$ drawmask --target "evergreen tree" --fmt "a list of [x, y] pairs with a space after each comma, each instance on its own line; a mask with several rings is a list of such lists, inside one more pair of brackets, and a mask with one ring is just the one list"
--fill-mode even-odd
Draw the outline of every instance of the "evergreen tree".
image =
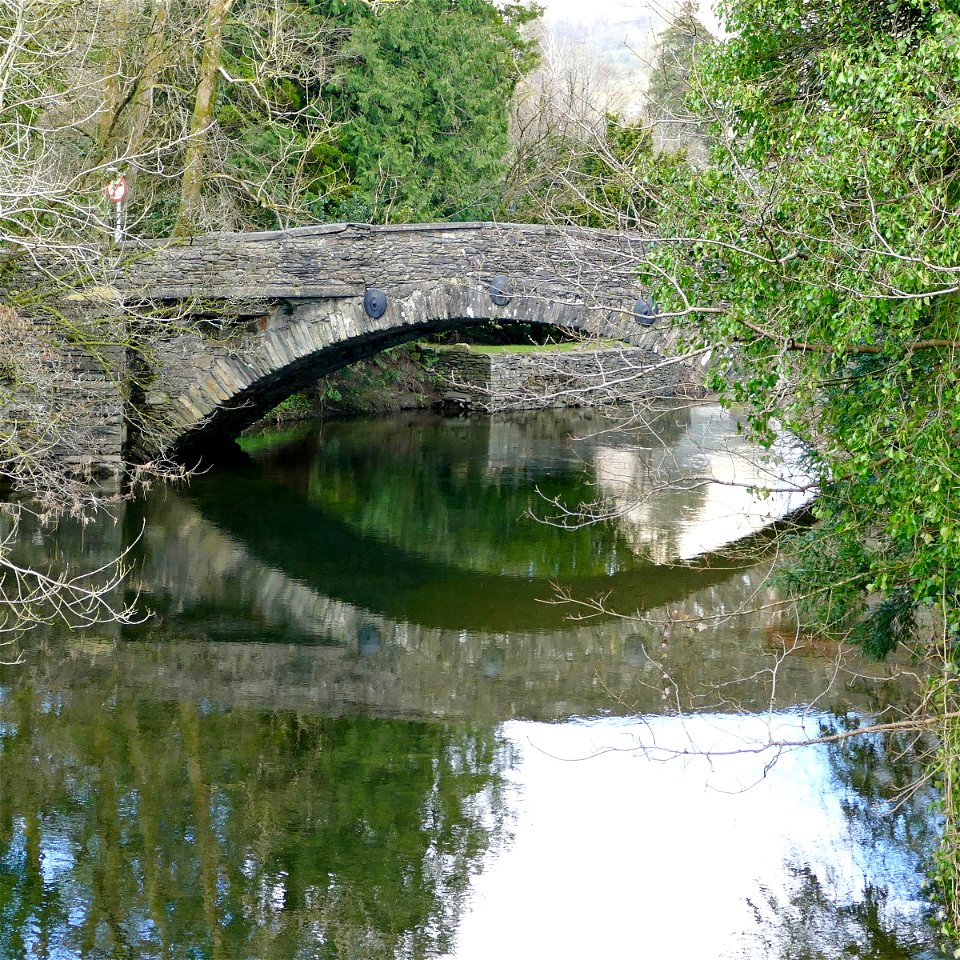
[[521, 37], [520, 26], [540, 14], [538, 9], [512, 5], [500, 8], [487, 0], [410, 0], [374, 8], [358, 0], [313, 0], [313, 9], [337, 22], [346, 31], [336, 56], [333, 78], [323, 92], [327, 113], [340, 124], [337, 144], [349, 181], [340, 191], [340, 202], [330, 207], [329, 217], [391, 222], [486, 219], [497, 207], [505, 171], [509, 102], [518, 79], [536, 62], [533, 44]]

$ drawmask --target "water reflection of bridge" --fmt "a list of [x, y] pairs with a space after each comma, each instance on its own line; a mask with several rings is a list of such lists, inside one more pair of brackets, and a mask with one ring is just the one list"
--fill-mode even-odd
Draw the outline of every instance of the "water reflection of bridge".
[[[161, 513], [148, 517], [136, 586], [157, 613], [145, 627], [124, 631], [124, 637], [98, 644], [78, 641], [63, 664], [48, 657], [43, 662], [71, 686], [113, 673], [119, 682], [145, 695], [338, 715], [357, 710], [383, 715], [500, 720], [517, 716], [544, 719], [601, 712], [654, 713], [688, 706], [755, 710], [768, 708], [775, 670], [777, 705], [812, 703], [876, 708], [878, 692], [865, 684], [843, 685], [832, 659], [803, 650], [782, 660], [778, 628], [790, 632], [770, 611], [735, 616], [736, 612], [770, 603], [772, 592], [766, 584], [767, 566], [703, 570], [642, 614], [643, 622], [604, 616], [547, 629], [494, 630], [444, 628], [403, 620], [326, 594], [257, 557], [253, 549], [206, 519], [189, 498], [168, 496]], [[708, 610], [715, 619], [697, 622]], [[889, 668], [874, 668], [878, 675], [889, 675]], [[730, 677], [745, 678], [731, 687]]]
[[[664, 410], [653, 426], [625, 428], [594, 412], [493, 417], [480, 427], [429, 419], [325, 426], [322, 458], [308, 437], [300, 451], [281, 446], [261, 453], [251, 468], [199, 479], [183, 494], [166, 493], [129, 508], [126, 526], [130, 540], [141, 533], [135, 583], [154, 615], [144, 626], [123, 631], [130, 643], [109, 644], [108, 655], [86, 658], [87, 641], [74, 644], [76, 674], [110, 672], [150, 694], [313, 710], [334, 715], [358, 709], [390, 715], [544, 719], [601, 712], [656, 712], [678, 705], [767, 708], [775, 675], [778, 707], [791, 704], [843, 702], [833, 659], [795, 654], [778, 662], [789, 628], [769, 606], [768, 564], [752, 566], [711, 555], [696, 564], [665, 565], [665, 561], [740, 535], [791, 504], [790, 499], [755, 504], [744, 487], [704, 484], [706, 477], [764, 483], [763, 469], [713, 408]], [[584, 532], [580, 543], [566, 530], [544, 549], [506, 550], [532, 487], [569, 472], [572, 458], [576, 474], [592, 473], [597, 488], [610, 496], [616, 522]], [[559, 584], [583, 600], [606, 593], [612, 606], [637, 618], [599, 614], [576, 621], [577, 607], [551, 604]], [[480, 511], [495, 535], [470, 546], [457, 525], [461, 501]], [[558, 444], [572, 430], [584, 439]], [[864, 710], [876, 704], [855, 694]], [[580, 486], [556, 486], [574, 496]], [[107, 556], [121, 544], [103, 544]]]

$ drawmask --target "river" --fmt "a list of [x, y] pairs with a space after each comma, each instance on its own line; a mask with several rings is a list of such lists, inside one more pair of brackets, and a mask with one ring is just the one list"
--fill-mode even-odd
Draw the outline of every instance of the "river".
[[[0, 667], [0, 958], [451, 958], [847, 958], [933, 957], [922, 871], [937, 837], [931, 788], [905, 792], [923, 771], [916, 747], [873, 735], [802, 749], [769, 746], [887, 719], [909, 703], [910, 687], [897, 664], [863, 664], [851, 652], [800, 641], [770, 581], [777, 539], [758, 531], [811, 496], [799, 470], [766, 463], [739, 438], [734, 417], [708, 405], [661, 410], [649, 423], [625, 423], [593, 410], [450, 419], [424, 414], [328, 423], [247, 437], [243, 456], [176, 489], [154, 490], [91, 527], [65, 522], [52, 531], [22, 523], [16, 553], [30, 564], [96, 565], [129, 546], [133, 567], [123, 590], [148, 616], [139, 625], [35, 632], [22, 642], [22, 663]], [[596, 521], [582, 525], [574, 507], [585, 502]]]

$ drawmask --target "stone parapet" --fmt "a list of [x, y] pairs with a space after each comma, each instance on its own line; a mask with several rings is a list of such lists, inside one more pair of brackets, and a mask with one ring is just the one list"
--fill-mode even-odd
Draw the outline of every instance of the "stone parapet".
[[121, 285], [129, 296], [174, 300], [190, 297], [240, 299], [278, 298], [299, 299], [355, 297], [371, 286], [396, 291], [440, 280], [487, 285], [496, 276], [505, 276], [515, 297], [610, 302], [629, 312], [638, 295], [637, 266], [650, 241], [638, 235], [608, 231], [520, 224], [474, 223], [375, 225], [327, 224], [275, 232], [207, 235], [184, 241], [126, 245], [130, 258]]

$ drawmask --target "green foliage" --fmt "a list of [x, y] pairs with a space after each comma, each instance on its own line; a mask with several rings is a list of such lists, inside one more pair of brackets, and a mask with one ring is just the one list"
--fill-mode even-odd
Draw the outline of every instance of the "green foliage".
[[341, 414], [367, 414], [428, 406], [437, 399], [432, 392], [432, 377], [415, 357], [418, 353], [414, 347], [400, 346], [383, 351], [371, 358], [361, 359], [338, 371], [319, 380], [312, 391], [321, 412]]
[[322, 403], [332, 402], [337, 403], [341, 402], [343, 398], [341, 391], [335, 385], [325, 381], [319, 391], [320, 398]]
[[314, 412], [311, 400], [305, 393], [297, 392], [287, 397], [273, 408], [266, 417], [279, 423], [288, 420], [298, 420], [309, 416]]
[[339, 125], [337, 138], [349, 184], [328, 211], [331, 218], [383, 222], [485, 219], [493, 213], [500, 193], [507, 147], [508, 102], [519, 77], [535, 63], [534, 45], [522, 38], [518, 28], [540, 11], [512, 5], [499, 9], [487, 0], [412, 0], [375, 8], [356, 0], [313, 0], [311, 9], [342, 24], [347, 37], [340, 46], [332, 81], [323, 92], [326, 110]]
[[740, 346], [718, 366], [715, 379], [727, 398], [752, 404], [754, 431], [767, 440], [776, 424], [794, 432], [813, 449], [824, 484], [816, 549], [800, 551], [803, 577], [793, 579], [799, 593], [818, 594], [821, 626], [835, 632], [849, 631], [868, 607], [874, 612], [856, 635], [879, 655], [903, 638], [915, 608], [937, 607], [951, 636], [960, 628], [960, 456], [960, 384], [955, 354], [960, 342], [955, 265], [960, 257], [956, 212], [960, 111], [960, 58], [957, 5], [922, 2], [813, 4], [804, 0], [736, 0], [723, 7], [730, 38], [707, 55], [700, 108], [712, 119], [719, 145], [710, 168], [673, 187], [660, 224], [663, 236], [699, 239], [659, 245], [656, 265], [680, 280], [680, 293], [660, 284], [661, 298], [681, 314], [692, 304], [723, 308], [702, 325], [704, 339]]
[[[250, 1], [238, 4], [225, 32], [221, 79], [216, 115], [221, 141], [222, 185], [233, 186], [231, 199], [242, 224], [248, 228], [270, 228], [317, 220], [342, 188], [344, 158], [330, 136], [330, 124], [322, 109], [321, 94], [329, 26], [306, 5], [292, 0], [281, 5], [282, 19], [272, 21]], [[265, 70], [265, 60], [274, 49], [277, 62]]]
[[721, 9], [729, 39], [708, 49], [696, 106], [711, 123], [716, 147], [711, 165], [668, 192], [650, 279], [667, 274], [677, 282], [658, 286], [660, 300], [682, 317], [706, 308], [699, 339], [723, 345], [712, 380], [727, 400], [749, 403], [753, 433], [765, 443], [781, 428], [805, 441], [822, 479], [818, 528], [798, 543], [787, 581], [809, 624], [882, 658], [901, 643], [938, 672], [923, 700], [923, 725], [936, 721], [944, 823], [941, 849], [933, 874], [944, 907], [941, 934], [952, 939], [960, 928], [960, 799], [953, 788], [960, 770], [956, 687], [960, 622], [960, 319], [958, 308], [960, 129], [960, 4], [953, 0], [837, 0], [726, 0]]
[[[516, 82], [536, 61], [535, 44], [521, 37], [520, 28], [540, 11], [483, 0], [401, 0], [389, 4], [347, 0], [234, 0], [223, 23], [222, 40], [211, 47], [207, 35], [209, 3], [191, 2], [114, 5], [94, 17], [77, 0], [55, 0], [49, 24], [31, 7], [15, 15], [32, 37], [4, 67], [7, 179], [26, 197], [21, 209], [8, 203], [2, 228], [13, 235], [76, 229], [75, 204], [90, 205], [90, 221], [101, 207], [105, 168], [116, 166], [129, 179], [128, 230], [134, 236], [169, 236], [178, 223], [182, 188], [178, 175], [202, 140], [201, 163], [195, 167], [201, 195], [191, 203], [190, 231], [275, 228], [332, 219], [375, 222], [490, 217], [502, 191], [509, 101]], [[215, 91], [202, 129], [185, 139], [196, 109], [198, 89]], [[51, 168], [42, 203], [37, 197], [36, 169], [41, 160]], [[206, 51], [216, 58], [215, 70], [203, 73]], [[36, 148], [20, 131], [36, 127]], [[15, 27], [0, 17], [0, 34]], [[89, 98], [102, 88], [101, 106]], [[83, 45], [69, 39], [89, 37]]]
[[958, 829], [956, 785], [960, 780], [960, 728], [955, 713], [957, 706], [955, 698], [949, 695], [950, 683], [933, 684], [933, 697], [942, 716], [954, 711], [952, 716], [944, 720], [938, 732], [940, 743], [934, 774], [934, 781], [940, 795], [937, 806], [943, 817], [941, 843], [933, 858], [928, 875], [931, 882], [928, 893], [936, 907], [935, 916], [937, 929], [941, 942], [941, 953], [955, 958], [960, 957], [960, 921], [957, 904], [960, 900], [960, 871], [957, 866], [957, 852], [960, 847], [960, 833]]

